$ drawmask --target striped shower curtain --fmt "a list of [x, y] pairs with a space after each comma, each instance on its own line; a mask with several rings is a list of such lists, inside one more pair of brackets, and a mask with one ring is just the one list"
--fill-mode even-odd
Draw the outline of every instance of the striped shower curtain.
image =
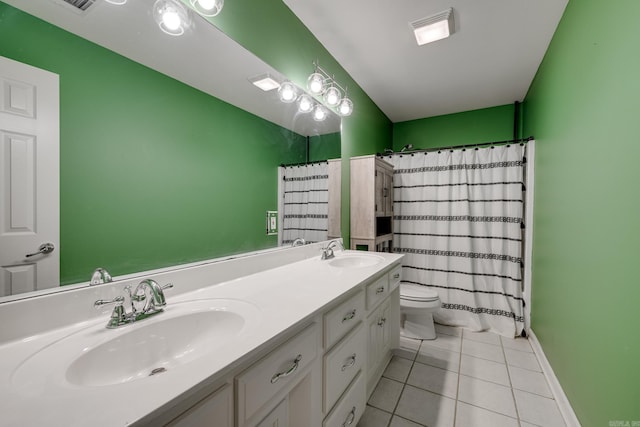
[[519, 336], [524, 326], [522, 275], [522, 237], [524, 233], [524, 167], [526, 163], [524, 144], [462, 150], [443, 150], [436, 152], [393, 155], [388, 159], [394, 166], [394, 243], [395, 251], [406, 255], [403, 264], [403, 282], [424, 286], [437, 291], [442, 302], [442, 308], [434, 316], [435, 321], [441, 324], [466, 327], [475, 330], [488, 330], [510, 337]]
[[279, 171], [280, 181], [279, 189], [280, 195], [280, 245], [286, 245], [291, 243], [297, 238], [302, 238], [308, 243], [312, 243], [327, 240], [328, 230], [328, 162], [322, 162], [303, 165], [291, 166], [282, 166]]

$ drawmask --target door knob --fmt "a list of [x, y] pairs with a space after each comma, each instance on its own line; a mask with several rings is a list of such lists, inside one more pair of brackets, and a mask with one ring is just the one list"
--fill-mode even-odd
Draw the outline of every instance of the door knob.
[[43, 243], [38, 249], [38, 251], [30, 254], [27, 254], [26, 257], [32, 257], [41, 254], [48, 254], [54, 251], [55, 247], [52, 243]]

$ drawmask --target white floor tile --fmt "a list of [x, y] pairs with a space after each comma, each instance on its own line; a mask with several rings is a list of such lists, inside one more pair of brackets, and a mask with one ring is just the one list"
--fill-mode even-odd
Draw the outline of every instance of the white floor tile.
[[413, 339], [400, 336], [400, 348], [394, 350], [394, 355], [396, 355], [410, 360], [414, 360], [418, 350], [421, 344], [421, 340]]
[[471, 340], [464, 339], [462, 345], [462, 353], [475, 357], [486, 359], [501, 363], [505, 361], [502, 347], [494, 345]]
[[454, 372], [420, 363], [415, 363], [407, 380], [407, 384], [455, 399], [457, 395], [458, 379], [458, 374]]
[[361, 418], [356, 427], [386, 427], [391, 419], [391, 414], [370, 406], [367, 406]]
[[432, 427], [453, 427], [455, 407], [455, 400], [423, 390], [407, 385], [404, 389], [397, 408], [396, 414], [402, 417], [418, 423]]
[[408, 376], [413, 362], [407, 359], [395, 356], [393, 356], [382, 376], [399, 381], [404, 383]]
[[454, 352], [430, 345], [428, 341], [424, 341], [420, 348], [416, 358], [416, 362], [422, 363], [456, 372], [459, 370], [460, 358], [460, 352]]
[[528, 340], [528, 339], [520, 337], [521, 338], [508, 338], [501, 336], [502, 345], [506, 348], [533, 353], [533, 350]]
[[460, 369], [460, 373], [468, 376], [500, 384], [506, 386], [511, 386], [506, 364], [478, 358], [463, 354], [462, 353]]
[[556, 403], [555, 400], [518, 390], [514, 390], [515, 397], [518, 410], [521, 420], [526, 421], [544, 427], [565, 427], [564, 421]]
[[529, 370], [541, 372], [540, 366], [534, 353], [523, 352], [521, 351], [505, 348], [504, 350], [506, 358], [507, 364], [511, 366], [514, 366]]
[[523, 421], [522, 421], [520, 421], [520, 427], [540, 427]]
[[408, 420], [400, 417], [396, 415], [394, 415], [389, 426], [390, 427], [423, 427], [423, 425], [422, 424], [418, 424]]
[[450, 326], [444, 325], [442, 325], [435, 323], [435, 329], [437, 333], [438, 334], [442, 334], [456, 336], [462, 336], [463, 332], [463, 329], [459, 327]]
[[382, 377], [373, 392], [368, 402], [368, 404], [382, 410], [392, 413], [395, 409], [404, 385], [403, 383], [397, 381]]
[[547, 383], [547, 381], [543, 373], [529, 370], [513, 366], [509, 366], [510, 377], [513, 388], [525, 391], [553, 399], [553, 395]]
[[509, 417], [458, 401], [457, 407], [455, 427], [519, 427], [517, 419]]
[[500, 345], [500, 336], [491, 332], [475, 332], [464, 329], [463, 338], [495, 345]]
[[511, 388], [497, 384], [469, 377], [464, 375], [460, 375], [458, 400], [512, 417], [517, 417]]
[[461, 337], [457, 336], [448, 335], [442, 334], [443, 335], [438, 335], [436, 339], [432, 340], [426, 340], [422, 343], [427, 343], [432, 346], [438, 347], [446, 350], [456, 352], [460, 352], [461, 346]]

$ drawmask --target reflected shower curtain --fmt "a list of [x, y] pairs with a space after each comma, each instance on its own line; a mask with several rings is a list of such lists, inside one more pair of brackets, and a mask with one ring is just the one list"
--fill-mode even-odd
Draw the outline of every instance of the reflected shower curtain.
[[328, 162], [323, 162], [304, 165], [280, 167], [281, 183], [280, 181], [281, 238], [280, 244], [290, 244], [297, 238], [302, 238], [308, 243], [312, 243], [327, 240], [328, 230]]
[[437, 291], [442, 302], [442, 308], [434, 316], [435, 321], [441, 324], [466, 327], [476, 331], [489, 330], [510, 337], [520, 335], [524, 326], [522, 279], [522, 247], [524, 204], [524, 182], [525, 147], [520, 145], [460, 150], [394, 155], [387, 159], [394, 165], [394, 245], [396, 252], [405, 254], [403, 265], [403, 282], [424, 286]]

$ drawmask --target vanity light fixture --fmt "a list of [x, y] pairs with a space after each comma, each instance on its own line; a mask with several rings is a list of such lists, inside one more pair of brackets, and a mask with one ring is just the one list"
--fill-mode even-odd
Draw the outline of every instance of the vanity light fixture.
[[338, 84], [335, 79], [319, 66], [316, 60], [313, 63], [315, 70], [307, 80], [307, 87], [310, 93], [315, 96], [322, 96], [325, 104], [335, 110], [341, 116], [345, 117], [350, 115], [353, 111], [353, 102], [347, 96], [347, 90]]
[[454, 23], [454, 19], [453, 8], [448, 9], [436, 14], [410, 23], [411, 28], [413, 29], [416, 40], [419, 46], [449, 37], [453, 33], [455, 28]]
[[286, 81], [280, 85], [280, 87], [278, 90], [279, 97], [282, 102], [289, 103], [294, 102], [297, 98], [297, 89], [295, 85], [290, 81]]
[[201, 15], [207, 17], [213, 17], [219, 14], [222, 9], [224, 4], [224, 0], [190, 0], [191, 6]]
[[157, 0], [154, 5], [153, 10], [153, 15], [156, 22], [164, 33], [171, 35], [178, 36], [184, 34], [185, 30], [189, 25], [189, 18], [186, 9], [182, 4], [175, 0]]
[[279, 82], [272, 77], [267, 73], [247, 79], [253, 84], [259, 88], [264, 91], [270, 91], [279, 88], [280, 86]]

